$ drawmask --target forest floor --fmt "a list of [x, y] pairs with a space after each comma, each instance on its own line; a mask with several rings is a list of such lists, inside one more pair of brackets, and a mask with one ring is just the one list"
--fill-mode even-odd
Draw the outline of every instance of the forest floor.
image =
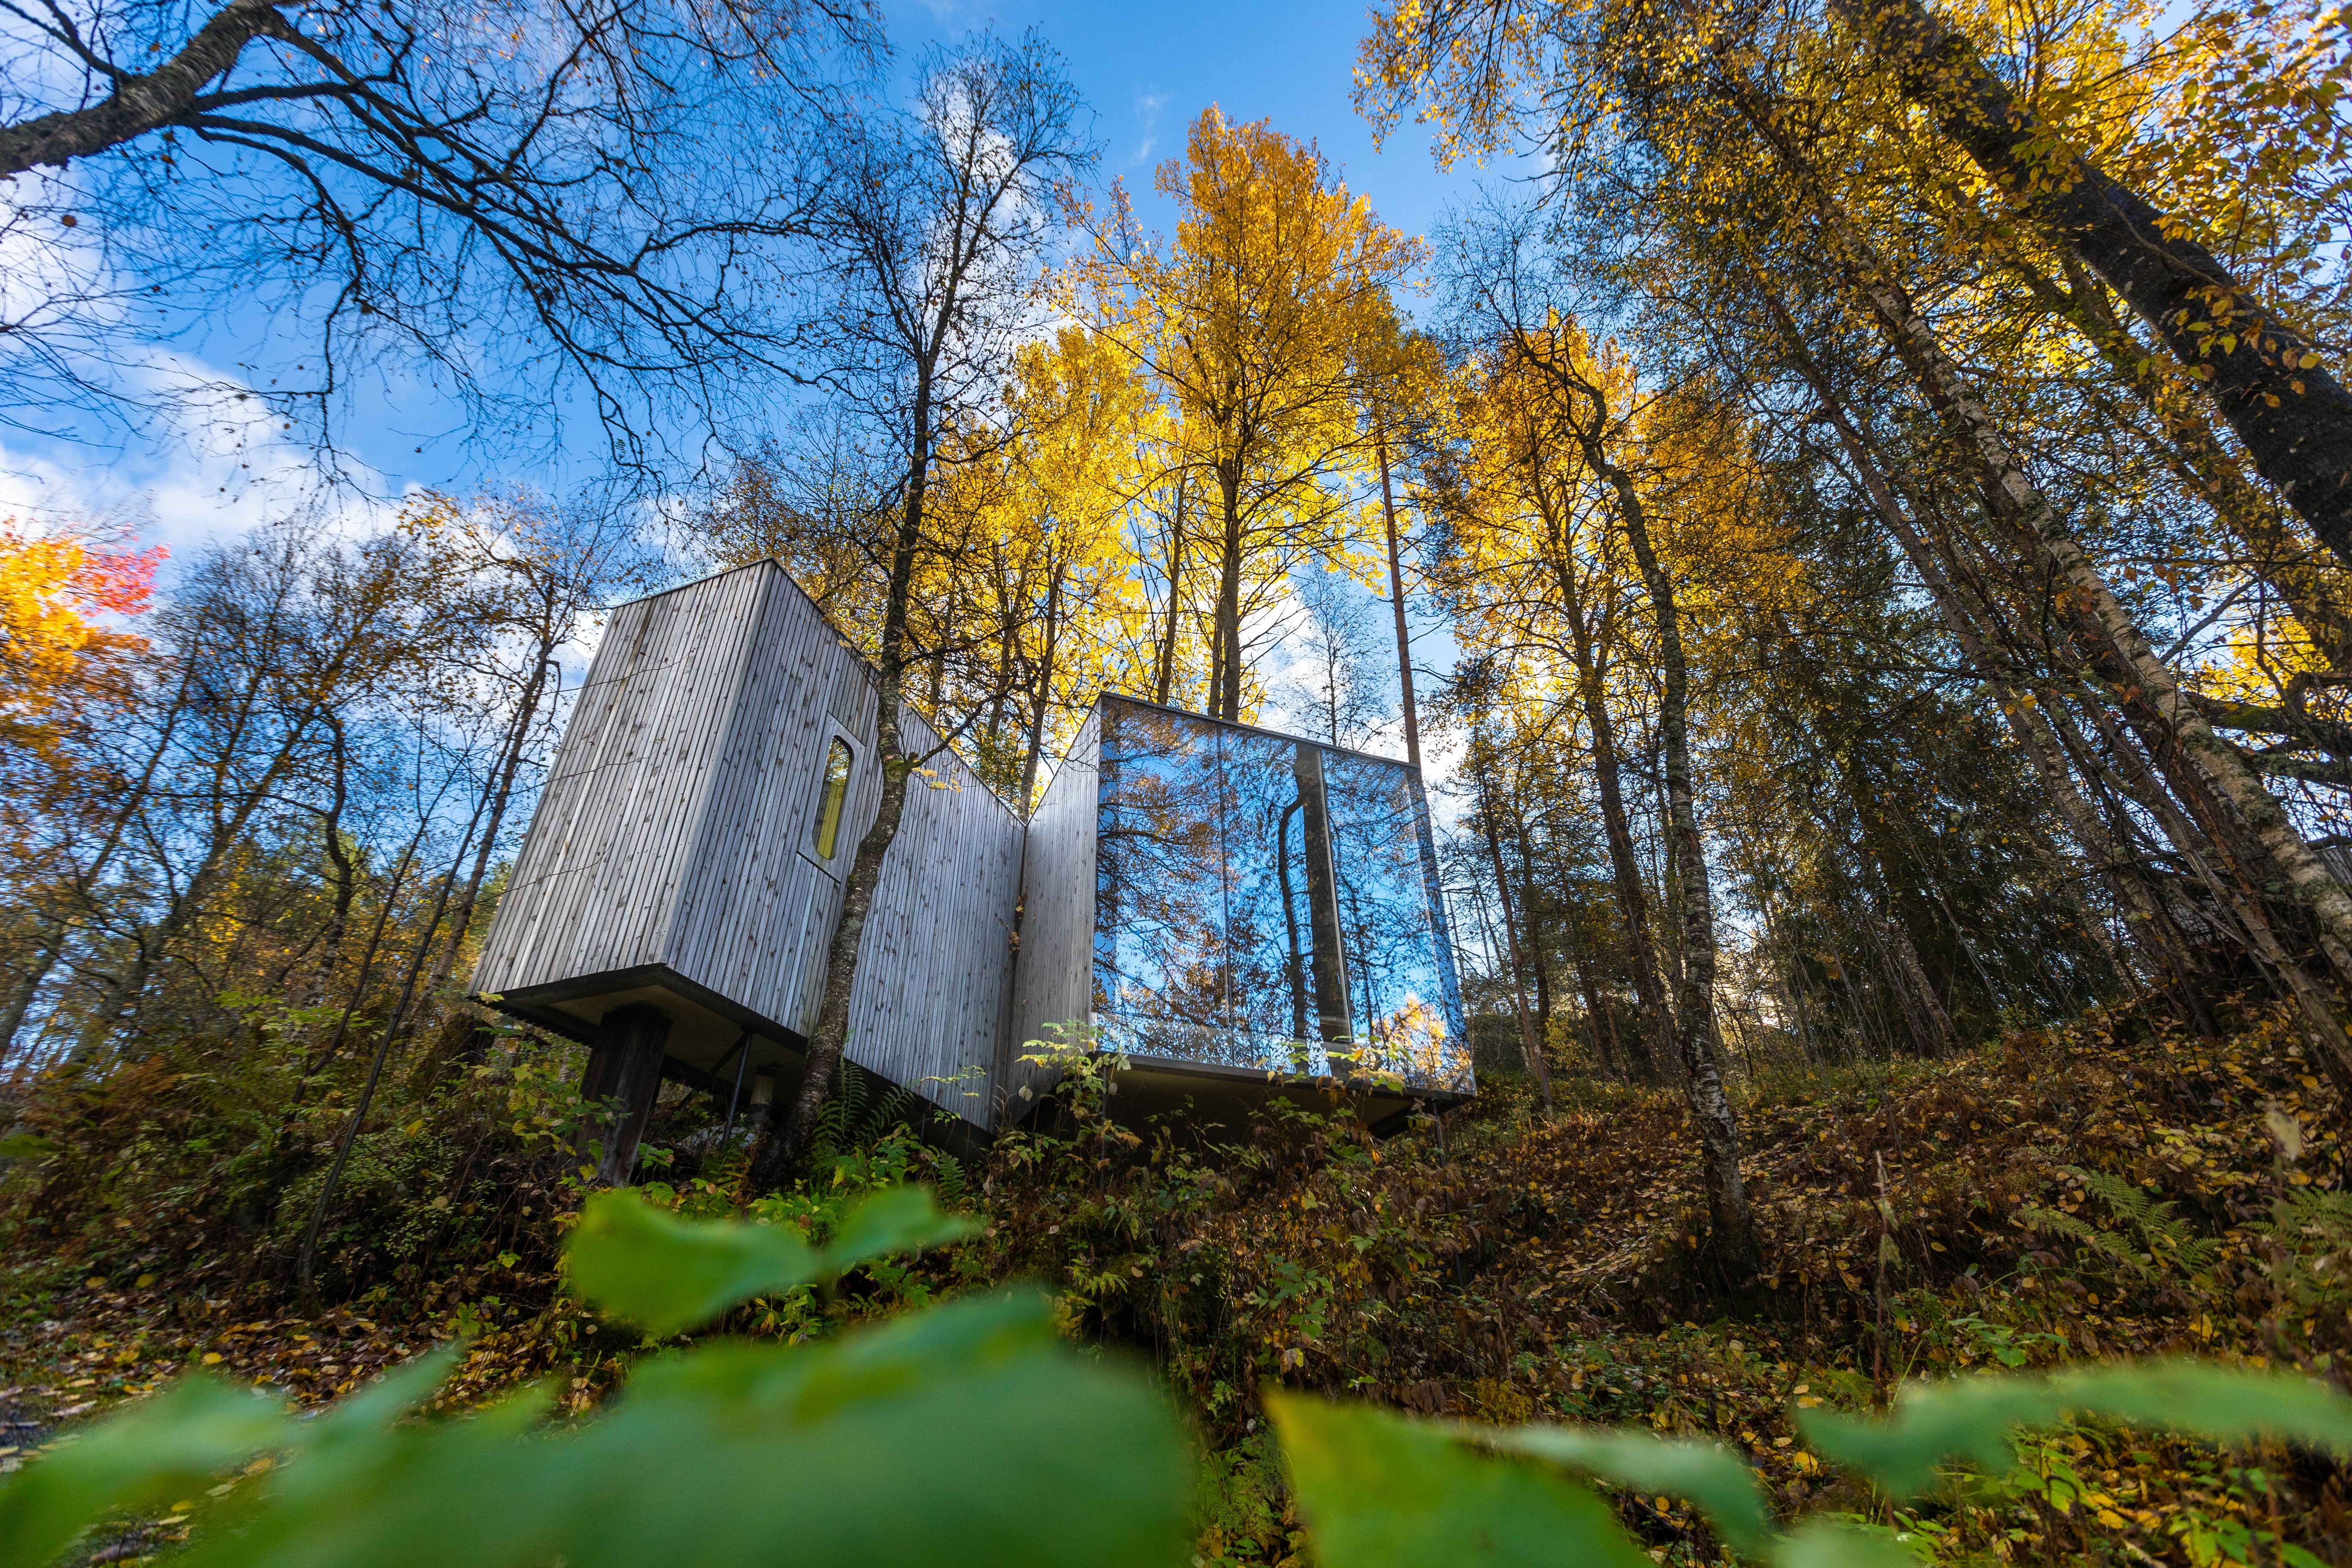
[[[819, 1179], [764, 1212], [821, 1227], [845, 1191], [925, 1173], [985, 1221], [982, 1237], [905, 1268], [878, 1269], [839, 1297], [757, 1303], [723, 1326], [740, 1331], [810, 1335], [949, 1293], [1028, 1276], [1056, 1288], [1070, 1332], [1150, 1357], [1193, 1412], [1205, 1461], [1199, 1563], [1284, 1563], [1301, 1545], [1254, 1396], [1271, 1382], [1486, 1422], [1567, 1418], [1711, 1436], [1743, 1451], [1784, 1506], [1827, 1507], [1874, 1523], [1927, 1561], [2315, 1564], [2352, 1561], [2352, 1489], [2332, 1463], [2281, 1451], [2224, 1454], [2086, 1424], [2019, 1440], [2026, 1468], [2006, 1481], [1958, 1479], [1929, 1505], [1894, 1511], [1808, 1452], [1792, 1412], [1881, 1405], [1906, 1377], [2178, 1352], [2335, 1376], [2352, 1344], [2352, 1287], [2336, 1263], [2352, 1251], [2342, 1112], [2281, 1018], [2255, 1014], [2221, 1043], [2109, 1018], [2013, 1037], [1955, 1060], [1769, 1077], [1742, 1090], [1748, 1177], [1767, 1267], [1752, 1282], [1717, 1279], [1704, 1246], [1694, 1139], [1675, 1095], [1579, 1080], [1546, 1119], [1517, 1085], [1492, 1086], [1476, 1110], [1380, 1143], [1339, 1116], [1285, 1115], [1225, 1145], [1077, 1117], [1061, 1135], [1016, 1137], [969, 1169], [870, 1125]], [[560, 1200], [544, 1245], [476, 1259], [421, 1292], [428, 1309], [375, 1303], [303, 1314], [275, 1286], [165, 1271], [88, 1273], [93, 1236], [13, 1258], [0, 1287], [0, 1470], [55, 1432], [195, 1365], [323, 1403], [435, 1342], [469, 1334], [470, 1346], [439, 1403], [459, 1409], [553, 1375], [577, 1414], [622, 1384], [642, 1342], [562, 1295], [551, 1262]], [[1715, 1561], [1720, 1551], [1680, 1504], [1626, 1495], [1619, 1509], [1665, 1561]], [[733, 1207], [723, 1170], [648, 1190], [688, 1213]], [[121, 1561], [170, 1542], [170, 1521], [106, 1548]]]

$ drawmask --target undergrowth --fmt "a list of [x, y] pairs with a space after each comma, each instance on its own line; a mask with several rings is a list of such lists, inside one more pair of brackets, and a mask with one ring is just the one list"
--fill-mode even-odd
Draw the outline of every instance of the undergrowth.
[[[1197, 1546], [1202, 1565], [1294, 1561], [1302, 1534], [1262, 1413], [1266, 1391], [1289, 1387], [1481, 1422], [1639, 1422], [1662, 1434], [1714, 1436], [1745, 1455], [1784, 1511], [1829, 1510], [1871, 1522], [1927, 1561], [2218, 1563], [2352, 1561], [2352, 1508], [2330, 1462], [2279, 1450], [2227, 1454], [2086, 1421], [2034, 1436], [2025, 1469], [1899, 1510], [1806, 1447], [1792, 1412], [1882, 1405], [1905, 1378], [2172, 1352], [2336, 1377], [2352, 1336], [2352, 1221], [2339, 1110], [2284, 1018], [2259, 1015], [2218, 1046], [2117, 1017], [2027, 1034], [1949, 1061], [1775, 1078], [1748, 1086], [1741, 1107], [1764, 1272], [1725, 1279], [1705, 1249], [1695, 1147], [1677, 1099], [1607, 1083], [1567, 1083], [1549, 1120], [1510, 1084], [1490, 1085], [1474, 1110], [1378, 1141], [1338, 1103], [1276, 1107], [1234, 1134], [1116, 1123], [1084, 1071], [1045, 1118], [967, 1163], [914, 1137], [900, 1096], [838, 1099], [808, 1175], [751, 1210], [824, 1237], [855, 1199], [905, 1180], [924, 1181], [982, 1227], [959, 1247], [738, 1308], [721, 1328], [803, 1341], [1019, 1276], [1047, 1281], [1066, 1336], [1148, 1352], [1191, 1415], [1203, 1467]], [[197, 1363], [323, 1400], [436, 1339], [474, 1336], [441, 1401], [459, 1406], [555, 1373], [566, 1408], [586, 1410], [625, 1378], [643, 1340], [558, 1290], [557, 1248], [583, 1195], [566, 1047], [505, 1035], [477, 1061], [457, 1060], [416, 1115], [369, 1133], [373, 1171], [333, 1230], [340, 1306], [304, 1311], [282, 1286], [284, 1222], [238, 1213], [240, 1154], [210, 1146], [175, 1084], [129, 1074], [44, 1086], [20, 1118], [0, 1196], [9, 1262], [5, 1380], [22, 1438]], [[692, 1218], [742, 1207], [742, 1141], [720, 1142], [706, 1102], [673, 1096], [656, 1126], [645, 1194]], [[1619, 1513], [1668, 1560], [1706, 1560], [1720, 1550], [1684, 1503], [1626, 1492]]]

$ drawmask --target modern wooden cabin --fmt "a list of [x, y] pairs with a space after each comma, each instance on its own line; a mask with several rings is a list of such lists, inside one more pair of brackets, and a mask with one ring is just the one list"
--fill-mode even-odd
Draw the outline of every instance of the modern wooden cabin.
[[[915, 779], [864, 933], [845, 1055], [859, 1068], [909, 1089], [968, 1134], [985, 1135], [1038, 1104], [1051, 1075], [1022, 1058], [1050, 1025], [1091, 1026], [1129, 1061], [1118, 1080], [1125, 1112], [1343, 1083], [1376, 1121], [1423, 1101], [1457, 1102], [1475, 1088], [1420, 780], [1405, 765], [1105, 695], [1027, 824], [946, 748]], [[488, 933], [472, 987], [482, 1002], [594, 1046], [583, 1091], [631, 1108], [604, 1173], [619, 1180], [665, 1077], [747, 1101], [789, 1093], [797, 1081], [849, 862], [879, 803], [872, 670], [780, 566], [761, 562], [620, 606], [611, 616]], [[911, 710], [901, 720], [909, 743], [929, 749], [937, 736]]]
[[[664, 1075], [753, 1099], [794, 1083], [820, 998], [824, 958], [855, 847], [877, 809], [877, 699], [869, 668], [781, 567], [763, 562], [625, 605], [613, 612], [499, 905], [473, 980], [475, 993], [505, 1011], [598, 1046], [586, 1091], [649, 1110]], [[911, 1089], [979, 1130], [992, 1124], [985, 1093], [998, 1066], [1012, 968], [1024, 825], [949, 750], [915, 783], [877, 896], [853, 996], [847, 1057], [858, 1066]], [[933, 731], [910, 711], [903, 717], [909, 743], [929, 748]]]

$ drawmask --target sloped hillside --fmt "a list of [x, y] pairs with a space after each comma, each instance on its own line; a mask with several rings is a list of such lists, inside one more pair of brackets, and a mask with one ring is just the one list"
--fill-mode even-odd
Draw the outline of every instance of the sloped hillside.
[[[1019, 1276], [1053, 1283], [1070, 1334], [1152, 1358], [1194, 1413], [1212, 1478], [1202, 1523], [1202, 1562], [1280, 1560], [1295, 1534], [1254, 1395], [1276, 1383], [1482, 1420], [1641, 1421], [1666, 1433], [1711, 1433], [1746, 1451], [1784, 1502], [1850, 1508], [1946, 1556], [2221, 1563], [2256, 1524], [2327, 1562], [2352, 1550], [2342, 1479], [2317, 1461], [2259, 1455], [2253, 1463], [2088, 1427], [2041, 1438], [2033, 1484], [1959, 1491], [1921, 1514], [1890, 1515], [1806, 1451], [1787, 1417], [1795, 1406], [1868, 1406], [1906, 1377], [2124, 1354], [2189, 1352], [2331, 1372], [2352, 1331], [2340, 1261], [2352, 1244], [2337, 1111], [2283, 1018], [2257, 1017], [2221, 1045], [2103, 1020], [1935, 1064], [1780, 1079], [1755, 1086], [1742, 1107], [1767, 1269], [1757, 1279], [1722, 1279], [1702, 1245], [1697, 1168], [1678, 1097], [1585, 1083], [1547, 1120], [1514, 1083], [1493, 1084], [1476, 1110], [1381, 1142], [1332, 1113], [1279, 1112], [1231, 1143], [1202, 1143], [1177, 1126], [1118, 1127], [1082, 1089], [1051, 1131], [1016, 1134], [968, 1167], [894, 1128], [895, 1105], [843, 1105], [817, 1174], [753, 1212], [824, 1232], [850, 1196], [891, 1179], [926, 1179], [985, 1218], [981, 1237], [913, 1268], [877, 1267], [831, 1299], [801, 1293], [742, 1309], [729, 1328], [803, 1337]], [[530, 1247], [472, 1259], [409, 1294], [387, 1287], [339, 1310], [306, 1314], [265, 1277], [219, 1283], [218, 1259], [114, 1279], [58, 1250], [18, 1255], [4, 1374], [16, 1448], [185, 1364], [214, 1365], [322, 1401], [451, 1332], [479, 1336], [446, 1402], [459, 1405], [555, 1372], [580, 1409], [622, 1381], [641, 1342], [562, 1296], [548, 1258], [579, 1176], [558, 1173]], [[1621, 1507], [1662, 1551], [1714, 1552], [1694, 1519], [1663, 1500], [1624, 1497]], [[726, 1161], [647, 1192], [690, 1213], [734, 1206]], [[79, 1250], [99, 1256], [126, 1213], [102, 1205], [86, 1216]], [[23, 1161], [9, 1180], [20, 1202], [39, 1174]]]

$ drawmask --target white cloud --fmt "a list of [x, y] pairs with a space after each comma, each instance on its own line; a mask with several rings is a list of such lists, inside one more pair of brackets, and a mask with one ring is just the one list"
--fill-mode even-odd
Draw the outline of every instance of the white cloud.
[[1157, 146], [1157, 133], [1162, 113], [1171, 95], [1164, 93], [1139, 94], [1134, 100], [1134, 111], [1139, 131], [1139, 142], [1137, 151], [1129, 162], [1130, 166], [1145, 165]]
[[140, 545], [163, 544], [177, 559], [263, 522], [297, 519], [321, 529], [360, 531], [381, 524], [397, 504], [378, 475], [344, 458], [340, 479], [330, 479], [314, 449], [295, 440], [257, 400], [218, 390], [230, 380], [192, 356], [162, 355], [137, 369], [134, 393], [168, 410], [134, 433], [106, 440], [79, 440], [20, 431], [0, 434], [0, 517], [14, 517], [29, 529], [105, 524], [135, 535]]

